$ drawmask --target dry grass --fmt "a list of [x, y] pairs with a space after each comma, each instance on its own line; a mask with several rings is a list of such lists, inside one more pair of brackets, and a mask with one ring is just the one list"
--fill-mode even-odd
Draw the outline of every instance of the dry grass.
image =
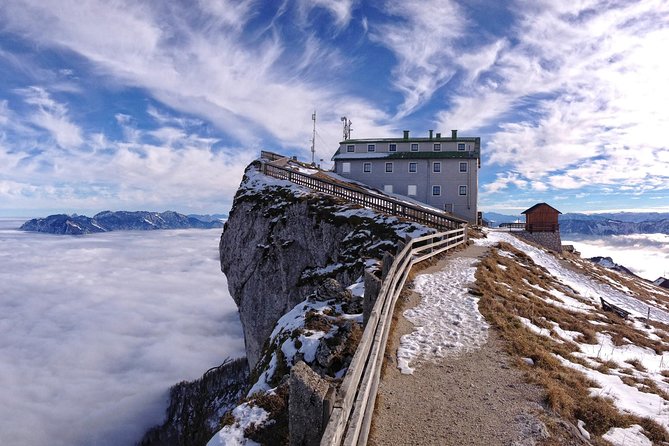
[[[479, 264], [476, 275], [476, 288], [473, 293], [481, 296], [478, 308], [491, 325], [499, 330], [506, 343], [509, 353], [517, 359], [518, 367], [524, 369], [528, 380], [541, 386], [546, 391], [546, 403], [552, 411], [576, 424], [576, 420], [584, 420], [586, 428], [594, 437], [594, 444], [604, 444], [600, 437], [612, 427], [623, 427], [638, 422], [658, 441], [669, 441], [669, 434], [652, 420], [621, 414], [610, 400], [596, 396], [590, 396], [590, 388], [597, 386], [579, 372], [563, 365], [555, 356], [560, 356], [572, 362], [588, 366], [585, 361], [572, 353], [579, 351], [578, 345], [565, 339], [557, 343], [557, 333], [551, 331], [551, 338], [533, 333], [521, 323], [518, 317], [528, 318], [534, 325], [552, 330], [555, 321], [562, 329], [581, 333], [577, 341], [594, 344], [598, 342], [596, 329], [607, 333], [619, 342], [626, 338], [635, 343], [658, 350], [658, 346], [636, 330], [626, 321], [614, 315], [600, 313], [594, 305], [589, 313], [576, 312], [562, 306], [550, 305], [550, 301], [555, 299], [547, 290], [557, 289], [573, 298], [582, 300], [580, 296], [556, 282], [545, 269], [535, 265], [528, 256], [509, 245], [501, 243], [499, 248], [514, 255], [513, 259], [501, 256], [495, 248]], [[606, 374], [611, 369], [616, 369], [620, 366], [612, 361], [600, 361], [599, 370]], [[534, 359], [534, 366], [530, 366], [519, 358], [528, 357]], [[607, 326], [595, 326], [589, 322], [595, 320], [605, 322]], [[649, 385], [630, 378], [635, 386], [641, 384], [650, 389]]]
[[632, 359], [630, 359], [623, 361], [631, 365], [637, 370], [641, 372], [646, 372], [647, 370], [642, 364], [640, 360], [636, 358]]

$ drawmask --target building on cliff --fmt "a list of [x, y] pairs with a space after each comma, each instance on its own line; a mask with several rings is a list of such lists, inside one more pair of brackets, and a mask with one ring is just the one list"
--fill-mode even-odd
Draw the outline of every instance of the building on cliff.
[[411, 137], [406, 129], [402, 138], [364, 139], [346, 139], [341, 141], [338, 149], [332, 159], [335, 163], [335, 172], [343, 177], [360, 182], [388, 193], [403, 195], [463, 218], [472, 223], [477, 223], [478, 171], [480, 167], [480, 137], [460, 137], [454, 129], [449, 137], [442, 137], [441, 133], [434, 134], [431, 129], [426, 137]]

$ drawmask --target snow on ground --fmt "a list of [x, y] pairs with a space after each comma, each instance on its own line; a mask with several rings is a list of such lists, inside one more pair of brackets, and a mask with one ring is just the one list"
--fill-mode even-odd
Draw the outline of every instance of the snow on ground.
[[412, 374], [415, 369], [409, 365], [418, 361], [443, 357], [449, 354], [477, 347], [486, 342], [488, 325], [478, 310], [478, 298], [468, 293], [468, 285], [475, 280], [475, 259], [465, 258], [452, 258], [442, 271], [419, 275], [414, 282], [414, 290], [421, 295], [421, 304], [404, 312], [404, 316], [415, 326], [415, 332], [402, 336], [398, 350], [398, 366], [403, 374]]
[[[599, 297], [633, 312], [628, 321], [607, 323], [589, 320], [597, 327], [596, 342], [592, 343], [579, 342], [580, 332], [564, 330], [557, 321], [542, 319], [544, 327], [546, 321], [552, 325], [552, 330], [539, 327], [534, 321], [518, 316], [521, 323], [535, 334], [551, 338], [555, 342], [561, 343], [565, 341], [576, 344], [579, 350], [566, 357], [555, 355], [563, 365], [579, 371], [598, 386], [590, 389], [591, 395], [610, 398], [619, 410], [642, 417], [648, 417], [669, 429], [669, 402], [666, 398], [669, 388], [664, 376], [669, 368], [669, 353], [663, 353], [665, 346], [662, 338], [658, 335], [662, 330], [644, 323], [648, 305], [635, 297], [633, 292], [614, 283], [609, 286], [577, 271], [578, 265], [570, 269], [551, 253], [532, 246], [507, 233], [489, 231], [487, 239], [477, 239], [476, 243], [486, 246], [492, 246], [501, 241], [506, 242], [528, 255], [534, 263], [545, 268], [553, 277], [552, 287], [547, 287], [548, 293], [537, 293], [545, 302], [572, 312], [583, 313], [584, 321], [587, 314], [595, 314], [600, 311]], [[644, 445], [652, 443], [640, 432], [641, 428], [632, 426], [626, 429], [611, 429], [603, 438], [616, 445]], [[627, 338], [614, 342], [611, 336], [617, 324], [623, 324], [650, 339], [650, 348], [635, 344]], [[666, 323], [669, 319], [668, 313], [656, 308], [651, 308], [651, 318]], [[592, 302], [591, 306], [568, 295], [567, 289], [559, 290], [563, 286], [570, 288]], [[543, 288], [524, 282], [539, 291]], [[574, 362], [578, 357], [584, 364]]]
[[226, 426], [214, 435], [207, 444], [207, 446], [255, 446], [259, 444], [244, 437], [244, 430], [252, 425], [261, 425], [266, 421], [269, 415], [265, 410], [257, 406], [251, 406], [245, 402], [234, 409], [233, 412], [236, 422], [231, 425]]
[[642, 427], [638, 425], [633, 425], [627, 428], [612, 428], [601, 437], [615, 446], [652, 446], [652, 442], [642, 433]]
[[609, 374], [603, 373], [570, 361], [560, 356], [556, 356], [562, 364], [579, 371], [602, 387], [596, 388], [590, 388], [591, 396], [600, 396], [613, 399], [615, 405], [624, 412], [653, 419], [665, 428], [669, 428], [669, 409], [665, 400], [657, 394], [653, 393], [644, 392], [633, 386], [625, 384], [617, 374]]
[[[495, 231], [489, 231], [487, 239], [477, 239], [476, 243], [485, 246], [491, 246], [499, 242], [506, 242], [529, 255], [536, 264], [545, 268], [561, 282], [576, 291], [581, 295], [597, 303], [600, 297], [630, 312], [636, 317], [645, 317], [649, 307], [646, 303], [610, 286], [597, 282], [584, 274], [569, 269], [562, 265], [558, 259], [546, 251], [524, 242], [507, 232]], [[669, 324], [669, 313], [657, 308], [651, 308], [651, 319]]]

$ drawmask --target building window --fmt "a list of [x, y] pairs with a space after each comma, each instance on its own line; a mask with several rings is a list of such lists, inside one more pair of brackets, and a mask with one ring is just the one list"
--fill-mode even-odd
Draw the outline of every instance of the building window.
[[390, 194], [394, 193], [393, 192], [393, 185], [384, 185], [384, 192]]
[[375, 144], [368, 144], [367, 147], [368, 152], [375, 152]]
[[389, 144], [389, 152], [396, 152], [397, 150], [397, 144], [392, 143], [394, 144]]
[[393, 171], [393, 164], [392, 162], [389, 162], [385, 163], [385, 172], [390, 173], [394, 172]]
[[414, 152], [417, 152], [419, 149], [419, 144], [417, 143], [411, 143], [410, 150]]
[[415, 185], [408, 185], [407, 195], [410, 196], [416, 196], [417, 194], [417, 186]]
[[417, 163], [415, 162], [410, 162], [408, 166], [408, 171], [411, 173], [416, 173], [417, 171]]
[[459, 186], [459, 195], [467, 195], [467, 187], [466, 185], [463, 185]]
[[435, 143], [433, 147], [433, 151], [437, 152], [441, 151], [441, 144], [439, 143]]
[[444, 211], [452, 213], [453, 211], [453, 204], [451, 203], [447, 203], [445, 204], [444, 205]]
[[342, 173], [350, 173], [351, 169], [351, 163], [349, 162], [343, 162], [342, 165]]
[[363, 172], [368, 173], [372, 171], [372, 166], [370, 162], [365, 162], [363, 165]]
[[435, 186], [432, 186], [432, 195], [435, 196], [440, 196], [441, 194], [441, 186], [437, 185], [433, 185]]
[[354, 152], [355, 148], [355, 146], [353, 145], [348, 145], [346, 146], [347, 152]]
[[467, 172], [468, 169], [467, 168], [468, 164], [465, 162], [460, 162], [459, 165], [459, 171], [462, 172]]
[[458, 151], [464, 151], [466, 150], [465, 143], [458, 143]]
[[437, 173], [441, 172], [441, 162], [434, 162], [433, 165], [433, 172]]

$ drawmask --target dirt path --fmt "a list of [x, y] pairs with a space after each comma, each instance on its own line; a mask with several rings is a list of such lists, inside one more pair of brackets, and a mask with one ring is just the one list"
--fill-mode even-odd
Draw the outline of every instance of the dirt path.
[[[546, 428], [535, 415], [543, 411], [540, 404], [542, 394], [539, 389], [526, 383], [520, 371], [510, 366], [510, 359], [503, 349], [502, 342], [492, 328], [488, 332], [488, 341], [480, 348], [450, 356], [433, 363], [411, 364], [416, 367], [413, 375], [403, 375], [398, 371], [396, 353], [400, 337], [413, 331], [413, 325], [400, 315], [396, 322], [395, 331], [390, 338], [377, 399], [373, 425], [368, 445], [441, 445], [533, 445], [538, 438], [546, 437]], [[453, 256], [479, 257], [485, 254], [485, 247], [471, 246]], [[420, 273], [439, 272], [451, 256]], [[413, 292], [404, 308], [410, 308], [420, 303], [420, 296]]]

